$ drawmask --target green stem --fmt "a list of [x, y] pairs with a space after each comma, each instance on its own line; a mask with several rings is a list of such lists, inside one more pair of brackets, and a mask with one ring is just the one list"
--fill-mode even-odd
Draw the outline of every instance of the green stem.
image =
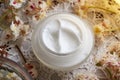
[[8, 27], [0, 23], [0, 26], [2, 29], [6, 29]]
[[7, 10], [7, 12], [0, 16], [0, 23], [11, 11], [12, 10]]
[[13, 12], [11, 11], [13, 10], [8, 9], [4, 14], [3, 12], [1, 16], [0, 17], [0, 26], [2, 29], [6, 29], [8, 27], [2, 24], [4, 24], [3, 21], [8, 14]]

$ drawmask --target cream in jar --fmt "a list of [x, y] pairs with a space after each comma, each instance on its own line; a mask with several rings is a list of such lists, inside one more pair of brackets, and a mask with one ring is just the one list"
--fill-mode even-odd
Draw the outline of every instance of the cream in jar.
[[65, 70], [72, 69], [76, 67], [86, 59], [89, 55], [93, 47], [94, 43], [94, 37], [92, 31], [88, 25], [83, 20], [76, 16], [72, 14], [58, 14], [50, 16], [41, 22], [37, 25], [37, 29], [33, 32], [32, 43], [33, 50], [38, 59], [44, 64], [49, 67], [54, 69], [61, 70]]
[[80, 45], [80, 41], [81, 41], [79, 29], [75, 23], [71, 21], [68, 20], [70, 19], [55, 19], [49, 22], [44, 27], [44, 29], [42, 33], [42, 38], [43, 42], [48, 49], [56, 53], [61, 54], [69, 53], [75, 51]]

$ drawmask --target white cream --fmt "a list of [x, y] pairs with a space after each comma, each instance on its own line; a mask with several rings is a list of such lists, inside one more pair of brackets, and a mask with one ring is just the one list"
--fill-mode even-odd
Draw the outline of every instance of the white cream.
[[83, 20], [76, 16], [71, 14], [57, 14], [48, 17], [37, 25], [38, 26], [33, 33], [32, 40], [32, 47], [35, 54], [40, 61], [47, 66], [54, 69], [61, 70], [67, 70], [75, 68], [88, 57], [93, 47], [94, 43], [94, 37], [92, 31], [87, 23], [86, 24]]
[[54, 19], [49, 22], [48, 23], [45, 27], [44, 25], [44, 29], [42, 35], [43, 33], [42, 37], [43, 35], [43, 41], [46, 47], [56, 53], [60, 54], [72, 52], [76, 50], [80, 45], [80, 31], [77, 27], [78, 25], [74, 24], [74, 22], [68, 20], [70, 19], [56, 19], [54, 20]]

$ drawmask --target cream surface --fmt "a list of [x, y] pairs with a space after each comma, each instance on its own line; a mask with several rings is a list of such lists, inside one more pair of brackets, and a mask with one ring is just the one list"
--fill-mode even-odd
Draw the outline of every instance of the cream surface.
[[68, 53], [75, 51], [80, 45], [80, 31], [77, 27], [80, 25], [76, 25], [74, 21], [69, 21], [69, 20], [66, 16], [66, 19], [58, 19], [60, 18], [56, 19], [51, 20], [53, 21], [48, 22], [43, 31], [43, 36], [42, 34], [43, 38], [43, 41], [46, 47], [50, 50], [54, 52], [59, 54]]

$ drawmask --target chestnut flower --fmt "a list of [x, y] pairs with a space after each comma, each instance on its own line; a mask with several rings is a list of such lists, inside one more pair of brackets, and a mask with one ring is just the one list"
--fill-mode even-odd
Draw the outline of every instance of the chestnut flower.
[[75, 80], [99, 80], [97, 76], [97, 75], [94, 74], [90, 72], [85, 72], [87, 73], [82, 73], [78, 74]]
[[10, 0], [10, 1], [9, 5], [15, 7], [13, 8], [18, 9], [22, 7], [25, 2], [26, 4], [26, 0]]
[[15, 16], [15, 20], [13, 21], [12, 22], [10, 26], [10, 28], [12, 32], [12, 34], [13, 34], [15, 39], [16, 39], [22, 35], [23, 36], [28, 33], [30, 26], [25, 24], [24, 23], [18, 16]]

